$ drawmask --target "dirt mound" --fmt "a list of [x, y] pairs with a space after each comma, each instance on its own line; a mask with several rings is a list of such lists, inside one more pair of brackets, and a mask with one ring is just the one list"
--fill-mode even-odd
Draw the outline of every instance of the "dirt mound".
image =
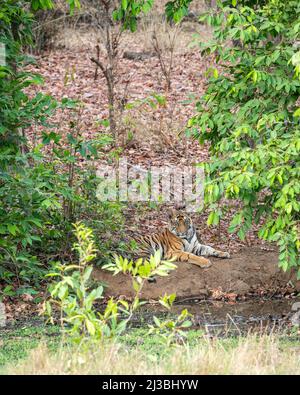
[[[178, 263], [178, 268], [172, 272], [168, 277], [158, 278], [156, 283], [147, 283], [143, 290], [142, 297], [146, 299], [157, 299], [165, 293], [169, 294], [176, 292], [177, 298], [194, 297], [205, 297], [219, 293], [220, 295], [224, 294], [233, 293], [239, 295], [245, 295], [252, 292], [274, 293], [278, 292], [295, 290], [300, 291], [300, 281], [296, 282], [296, 277], [292, 272], [284, 273], [278, 267], [278, 256], [276, 252], [272, 251], [265, 251], [257, 247], [252, 247], [244, 248], [236, 254], [230, 259], [226, 260], [214, 258], [210, 258], [214, 265], [207, 269], [201, 269], [193, 264]], [[106, 294], [112, 296], [124, 295], [130, 298], [134, 295], [130, 278], [122, 274], [112, 276], [109, 272], [95, 267], [94, 272], [94, 278], [99, 281], [103, 282], [107, 285]]]

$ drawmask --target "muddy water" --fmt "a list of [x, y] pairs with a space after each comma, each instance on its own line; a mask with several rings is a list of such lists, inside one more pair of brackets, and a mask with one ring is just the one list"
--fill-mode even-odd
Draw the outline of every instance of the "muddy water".
[[[245, 301], [230, 302], [190, 299], [183, 300], [173, 306], [171, 312], [166, 313], [166, 310], [159, 303], [150, 303], [145, 305], [134, 315], [130, 324], [131, 328], [146, 327], [147, 329], [147, 324], [153, 324], [153, 317], [154, 315], [162, 319], [175, 318], [183, 309], [187, 309], [193, 316], [193, 325], [190, 329], [200, 329], [205, 331], [208, 335], [219, 336], [233, 336], [259, 330], [265, 332], [275, 331], [278, 332], [284, 332], [291, 327], [289, 319], [291, 315], [291, 306], [299, 299], [287, 299], [283, 298], [277, 299], [268, 299], [258, 298]], [[22, 319], [8, 322], [6, 328], [14, 330], [19, 327], [44, 326], [43, 319]]]
[[278, 331], [282, 331], [290, 327], [289, 318], [291, 314], [291, 306], [297, 300], [293, 299], [263, 299], [262, 298], [253, 300], [234, 302], [208, 301], [209, 300], [193, 301], [183, 301], [175, 305], [167, 316], [160, 305], [148, 305], [143, 309], [143, 313], [138, 316], [134, 317], [133, 326], [142, 326], [152, 321], [153, 314], [159, 317], [174, 317], [184, 309], [187, 309], [193, 316], [193, 329], [202, 329], [212, 335], [239, 334], [255, 330]]

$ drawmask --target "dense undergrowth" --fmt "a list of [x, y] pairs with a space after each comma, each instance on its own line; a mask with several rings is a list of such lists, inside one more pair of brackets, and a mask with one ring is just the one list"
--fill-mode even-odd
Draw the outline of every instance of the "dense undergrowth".
[[188, 345], [179, 345], [175, 347], [167, 348], [161, 343], [158, 335], [147, 336], [148, 329], [133, 329], [112, 342], [95, 344], [79, 350], [70, 344], [66, 344], [62, 347], [59, 327], [50, 327], [44, 328], [34, 327], [0, 332], [0, 340], [2, 345], [0, 349], [0, 373], [19, 374], [77, 374], [146, 374], [175, 374], [268, 374], [299, 374], [300, 364], [300, 345], [298, 336], [287, 337], [274, 335], [268, 336], [262, 334], [239, 337], [214, 338], [210, 340], [204, 336], [204, 332], [194, 330], [188, 331]]

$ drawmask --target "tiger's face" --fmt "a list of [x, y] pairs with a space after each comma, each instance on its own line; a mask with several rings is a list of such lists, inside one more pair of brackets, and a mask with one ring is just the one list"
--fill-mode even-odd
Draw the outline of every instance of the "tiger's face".
[[175, 210], [171, 210], [169, 213], [169, 229], [172, 233], [181, 238], [186, 238], [190, 236], [191, 232], [192, 230], [193, 232], [193, 226], [191, 218], [189, 217], [184, 213], [180, 211]]

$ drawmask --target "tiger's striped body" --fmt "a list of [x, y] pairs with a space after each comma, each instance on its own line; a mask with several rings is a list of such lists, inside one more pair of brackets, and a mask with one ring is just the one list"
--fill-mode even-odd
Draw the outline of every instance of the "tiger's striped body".
[[221, 258], [230, 258], [229, 253], [220, 251], [208, 246], [204, 245], [199, 242], [195, 228], [192, 223], [191, 219], [185, 214], [173, 210], [170, 216], [169, 229], [164, 229], [161, 233], [157, 233], [153, 235], [141, 237], [136, 240], [139, 246], [139, 256], [148, 256], [155, 253], [155, 251], [159, 250], [161, 254], [161, 258], [166, 260], [174, 258], [176, 261], [183, 262], [188, 262], [204, 268], [211, 266], [211, 262], [203, 256], [213, 256]]

